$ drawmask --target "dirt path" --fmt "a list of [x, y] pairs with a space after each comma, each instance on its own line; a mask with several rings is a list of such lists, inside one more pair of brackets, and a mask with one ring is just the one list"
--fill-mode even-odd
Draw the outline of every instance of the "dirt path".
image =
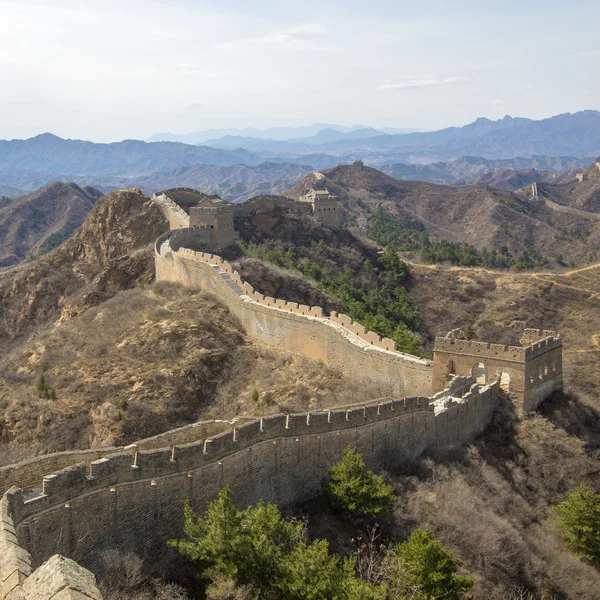
[[[560, 273], [544, 272], [520, 272], [511, 274], [517, 277], [526, 277], [539, 279], [544, 278], [552, 281], [558, 285], [562, 285], [551, 277], [568, 277], [582, 272], [596, 269], [600, 269], [600, 262], [588, 266]], [[497, 275], [507, 273], [504, 271], [484, 268], [482, 267], [462, 267], [458, 266], [444, 267], [435, 264], [431, 265], [415, 262], [401, 257], [402, 261], [411, 266], [419, 268], [424, 268], [439, 271], [448, 271], [453, 272], [457, 271], [474, 272], [482, 272]], [[597, 292], [589, 292], [597, 295]]]

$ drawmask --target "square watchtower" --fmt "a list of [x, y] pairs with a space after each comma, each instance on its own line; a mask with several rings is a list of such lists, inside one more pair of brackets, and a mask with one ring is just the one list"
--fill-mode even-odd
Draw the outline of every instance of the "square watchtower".
[[436, 337], [434, 347], [433, 374], [433, 393], [443, 390], [449, 375], [473, 376], [480, 384], [498, 380], [502, 389], [513, 394], [518, 410], [523, 413], [535, 410], [553, 391], [563, 388], [562, 355], [562, 339], [555, 331], [536, 329], [525, 329], [520, 341], [521, 346], [513, 346], [466, 340], [457, 329], [444, 337]]
[[301, 196], [298, 201], [310, 203], [312, 216], [319, 220], [323, 224], [334, 229], [338, 224], [338, 204], [337, 197], [326, 189], [311, 189]]

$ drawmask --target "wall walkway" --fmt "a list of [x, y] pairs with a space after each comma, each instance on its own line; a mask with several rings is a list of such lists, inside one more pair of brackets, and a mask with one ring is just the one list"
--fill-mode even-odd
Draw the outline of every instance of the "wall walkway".
[[328, 318], [321, 308], [298, 304], [262, 295], [240, 277], [231, 264], [216, 255], [193, 251], [180, 245], [178, 238], [186, 236], [186, 230], [166, 233], [158, 238], [155, 248], [156, 281], [173, 281], [215, 293], [219, 298], [240, 321], [250, 337], [271, 346], [322, 362], [350, 378], [360, 378], [376, 382], [382, 386], [382, 395], [399, 396], [413, 394], [430, 395], [432, 387], [431, 361], [397, 352], [395, 342], [369, 331], [346, 315], [333, 312]]
[[226, 484], [230, 484], [238, 506], [243, 507], [262, 499], [284, 505], [309, 499], [319, 491], [322, 477], [347, 444], [353, 443], [364, 456], [368, 466], [377, 470], [410, 460], [426, 451], [442, 451], [465, 442], [483, 431], [491, 419], [497, 400], [494, 384], [483, 388], [475, 385], [460, 398], [438, 399], [436, 410], [427, 398], [417, 397], [334, 410], [288, 415], [277, 415], [253, 420], [203, 440], [146, 451], [134, 446], [126, 454], [116, 453], [91, 462], [90, 469], [84, 464], [76, 464], [43, 477], [41, 490], [27, 494], [13, 486], [5, 495], [3, 501], [6, 529], [0, 529], [0, 546], [9, 544], [10, 554], [0, 556], [0, 575], [13, 569], [11, 577], [26, 582], [28, 574], [58, 553], [95, 572], [102, 570], [102, 553], [109, 548], [136, 552], [156, 571], [167, 568], [175, 556], [165, 547], [166, 540], [182, 535], [184, 499], [189, 498], [195, 510], [202, 511]]

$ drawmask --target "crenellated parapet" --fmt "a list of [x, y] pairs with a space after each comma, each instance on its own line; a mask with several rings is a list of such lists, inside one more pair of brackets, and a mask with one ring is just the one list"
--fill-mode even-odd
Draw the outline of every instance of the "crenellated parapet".
[[441, 353], [463, 354], [474, 357], [489, 358], [494, 357], [504, 361], [515, 362], [524, 362], [526, 355], [526, 350], [522, 347], [467, 340], [442, 337], [436, 337], [434, 348], [434, 352]]
[[497, 402], [495, 385], [466, 387], [462, 380], [449, 389], [445, 404], [441, 398], [435, 408], [426, 397], [413, 397], [312, 412], [256, 418], [192, 442], [145, 450], [135, 443], [124, 453], [117, 453], [94, 460], [90, 465], [76, 464], [44, 475], [41, 487], [28, 492], [13, 487], [3, 496], [0, 540], [0, 599], [20, 600], [35, 592], [37, 598], [53, 598], [57, 586], [74, 590], [74, 597], [100, 599], [93, 576], [86, 568], [98, 573], [103, 569], [103, 553], [110, 548], [145, 556], [147, 569], [166, 568], [174, 557], [166, 547], [166, 540], [182, 536], [184, 500], [189, 500], [196, 511], [203, 510], [228, 483], [240, 508], [262, 499], [283, 505], [308, 499], [319, 492], [322, 476], [350, 442], [362, 453], [370, 468], [378, 469], [414, 458], [427, 450], [443, 451], [477, 436], [489, 424]]
[[562, 388], [563, 383], [562, 366], [562, 337], [553, 330], [533, 329], [525, 329], [520, 340], [521, 346], [500, 345], [473, 341], [450, 336], [436, 338], [434, 348], [433, 375], [433, 391], [435, 392], [445, 387], [448, 376], [460, 375], [473, 376], [484, 382], [495, 380], [499, 381], [503, 389], [513, 395], [518, 409], [525, 413], [536, 409], [553, 392]]
[[[263, 295], [255, 290], [252, 285], [245, 281], [228, 261], [215, 254], [196, 251], [183, 247], [178, 247], [177, 254], [187, 260], [196, 261], [215, 266], [227, 274], [232, 281], [240, 287], [240, 293], [238, 298], [239, 302], [250, 300], [264, 307], [305, 317], [319, 318], [328, 324], [336, 325], [345, 339], [363, 342], [362, 347], [366, 346], [394, 354], [398, 360], [411, 362], [428, 368], [432, 362], [425, 359], [397, 352], [396, 343], [391, 339], [382, 337], [375, 333], [370, 331], [347, 315], [333, 311], [329, 316], [325, 315], [321, 307], [312, 307]], [[175, 232], [176, 237], [184, 232]], [[219, 275], [217, 270], [215, 277]]]

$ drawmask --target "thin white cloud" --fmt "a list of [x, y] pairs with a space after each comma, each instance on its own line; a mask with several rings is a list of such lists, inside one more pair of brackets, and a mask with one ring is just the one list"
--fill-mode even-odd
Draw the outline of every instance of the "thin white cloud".
[[443, 79], [413, 79], [402, 82], [393, 82], [389, 81], [379, 84], [376, 89], [379, 91], [402, 90], [415, 89], [466, 83], [470, 81], [467, 77], [450, 77]]
[[242, 45], [262, 46], [309, 42], [321, 39], [327, 36], [327, 29], [325, 25], [321, 24], [308, 24], [295, 27], [271, 32], [264, 35], [252, 38], [247, 38], [235, 41], [222, 43], [216, 46], [229, 49]]
[[573, 55], [571, 56], [577, 57], [588, 58], [600, 56], [600, 50], [591, 50], [589, 51], [583, 51], [571, 54]]
[[500, 106], [505, 105], [509, 102], [508, 101], [503, 99], [498, 98], [493, 100], [492, 100], [491, 104], [495, 106]]

